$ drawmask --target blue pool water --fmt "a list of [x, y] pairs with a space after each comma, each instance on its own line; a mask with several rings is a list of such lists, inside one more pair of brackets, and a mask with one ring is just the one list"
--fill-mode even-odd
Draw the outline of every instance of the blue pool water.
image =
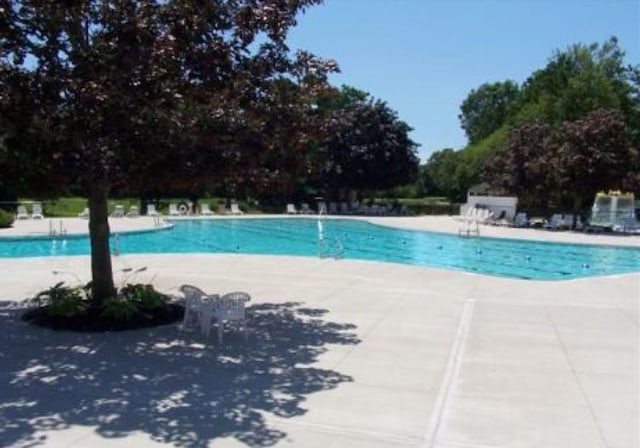
[[[640, 249], [587, 245], [563, 244], [487, 238], [461, 238], [455, 235], [395, 229], [352, 220], [325, 220], [322, 225], [323, 243], [318, 243], [319, 225], [316, 219], [226, 219], [177, 221], [171, 230], [120, 235], [111, 239], [112, 250], [125, 254], [142, 253], [227, 253], [318, 256], [320, 252], [330, 255], [340, 253], [345, 258], [429, 266], [508, 277], [532, 279], [565, 279], [640, 271]], [[23, 257], [89, 254], [89, 240], [85, 237], [60, 239], [38, 239], [0, 240], [0, 257]]]

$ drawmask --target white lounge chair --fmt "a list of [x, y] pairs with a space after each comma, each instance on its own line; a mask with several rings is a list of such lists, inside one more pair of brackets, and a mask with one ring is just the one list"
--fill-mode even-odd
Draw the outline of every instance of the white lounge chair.
[[242, 215], [243, 213], [244, 212], [240, 209], [238, 204], [236, 203], [232, 203], [231, 205], [231, 209], [230, 213], [233, 215]]
[[210, 205], [207, 203], [203, 203], [200, 208], [200, 213], [201, 215], [208, 216], [213, 215], [213, 213], [210, 208]]
[[314, 214], [314, 210], [313, 210], [309, 207], [308, 203], [302, 203], [301, 206], [300, 214]]
[[138, 207], [134, 205], [130, 206], [129, 212], [127, 212], [126, 216], [130, 218], [136, 218], [140, 216]]
[[32, 208], [31, 219], [42, 219], [44, 218], [42, 210], [42, 205], [39, 203], [33, 203]]
[[242, 292], [232, 292], [219, 297], [205, 297], [203, 300], [203, 306], [201, 324], [202, 331], [204, 336], [208, 337], [214, 319], [217, 326], [219, 344], [223, 344], [223, 339], [224, 323], [235, 322], [240, 323], [245, 341], [247, 340], [247, 331], [245, 307], [245, 303], [250, 300], [249, 294]]
[[519, 212], [515, 215], [514, 220], [514, 227], [528, 227], [529, 223], [526, 212]]
[[120, 218], [125, 216], [124, 207], [125, 206], [119, 205], [115, 205], [115, 207], [111, 215], [113, 217]]
[[169, 206], [169, 216], [180, 216], [180, 213], [178, 209], [177, 204], [173, 203], [170, 203]]
[[225, 215], [229, 213], [229, 212], [226, 208], [225, 204], [219, 204], [218, 207], [218, 214]]
[[544, 226], [545, 229], [557, 230], [560, 229], [563, 225], [563, 218], [561, 214], [553, 214], [548, 223], [547, 222]]
[[147, 216], [161, 216], [161, 213], [158, 212], [155, 206], [155, 204], [151, 203], [150, 202], [147, 206]]
[[286, 205], [286, 214], [296, 214], [298, 213], [296, 209], [294, 204], [290, 203]]
[[29, 214], [28, 214], [26, 206], [22, 205], [18, 205], [17, 209], [16, 218], [17, 219], [19, 220], [24, 219], [29, 219]]
[[87, 208], [83, 208], [85, 209], [80, 213], [78, 215], [79, 218], [88, 219], [90, 216], [90, 212], [88, 206]]

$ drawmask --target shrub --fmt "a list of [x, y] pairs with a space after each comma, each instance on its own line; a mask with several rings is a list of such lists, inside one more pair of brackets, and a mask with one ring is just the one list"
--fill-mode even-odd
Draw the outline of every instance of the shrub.
[[142, 310], [151, 310], [159, 308], [165, 305], [166, 297], [154, 289], [152, 285], [136, 284], [128, 284], [121, 290], [121, 294], [124, 299], [133, 303]]
[[14, 216], [12, 213], [5, 211], [7, 210], [0, 209], [0, 228], [7, 228], [11, 227], [14, 221]]
[[138, 311], [137, 304], [123, 296], [116, 296], [106, 300], [103, 306], [102, 316], [109, 319], [119, 320], [123, 320], [125, 321], [131, 319]]
[[37, 294], [35, 300], [42, 305], [42, 302], [47, 305], [46, 311], [49, 316], [56, 316], [69, 317], [83, 313], [86, 309], [88, 304], [82, 288], [72, 288], [64, 285], [64, 282], [60, 282], [52, 287]]

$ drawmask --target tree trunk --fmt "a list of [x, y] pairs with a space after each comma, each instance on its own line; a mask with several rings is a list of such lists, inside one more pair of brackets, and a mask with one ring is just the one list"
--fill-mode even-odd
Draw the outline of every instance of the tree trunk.
[[107, 188], [96, 188], [90, 193], [89, 202], [90, 215], [89, 224], [91, 251], [92, 285], [91, 287], [93, 306], [100, 306], [106, 299], [115, 295], [115, 289], [113, 279], [109, 241], [110, 231], [108, 221], [107, 192]]

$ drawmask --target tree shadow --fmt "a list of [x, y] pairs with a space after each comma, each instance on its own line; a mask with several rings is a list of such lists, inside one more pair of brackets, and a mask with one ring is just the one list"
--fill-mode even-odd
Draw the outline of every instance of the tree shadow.
[[306, 395], [334, 388], [353, 379], [335, 371], [313, 365], [330, 345], [352, 345], [360, 342], [353, 332], [355, 325], [325, 321], [327, 310], [302, 308], [302, 303], [292, 302], [280, 304], [259, 304], [248, 308], [250, 339], [245, 343], [240, 332], [226, 331], [224, 345], [218, 346], [214, 336], [206, 347], [198, 334], [181, 332], [175, 325], [128, 332], [96, 334], [58, 332], [32, 326], [19, 321], [17, 310], [10, 310], [5, 303], [0, 312], [0, 372], [2, 384], [0, 391], [0, 446], [36, 446], [48, 443], [43, 432], [79, 425], [95, 426], [98, 433], [105, 438], [123, 437], [135, 431], [143, 431], [154, 440], [182, 447], [205, 447], [216, 438], [233, 437], [251, 446], [271, 446], [287, 434], [267, 423], [265, 413], [287, 418], [302, 415], [307, 411], [302, 405]]

